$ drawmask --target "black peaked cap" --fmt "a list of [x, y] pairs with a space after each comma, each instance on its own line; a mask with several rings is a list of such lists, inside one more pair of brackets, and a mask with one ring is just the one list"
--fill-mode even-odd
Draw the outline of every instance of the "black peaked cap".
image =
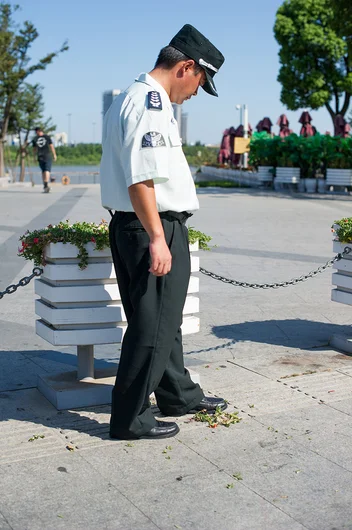
[[218, 96], [216, 88], [214, 84], [213, 78], [222, 65], [225, 59], [221, 52], [202, 34], [190, 24], [186, 24], [181, 29], [173, 38], [169, 44], [192, 59], [204, 69], [206, 76], [206, 81], [202, 88], [211, 95]]

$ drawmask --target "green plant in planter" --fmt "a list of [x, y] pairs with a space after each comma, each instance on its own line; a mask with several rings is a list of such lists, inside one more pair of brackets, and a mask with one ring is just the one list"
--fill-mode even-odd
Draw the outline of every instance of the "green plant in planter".
[[251, 139], [250, 145], [249, 160], [249, 164], [257, 168], [259, 166], [270, 166], [275, 167], [277, 164], [277, 153], [278, 143], [275, 138], [271, 138], [271, 136], [266, 132], [259, 133], [254, 133]]
[[352, 241], [352, 217], [348, 218], [343, 218], [340, 220], [336, 220], [332, 226], [332, 232], [335, 232], [337, 237], [338, 241], [342, 243], [351, 243]]
[[277, 167], [299, 167], [299, 146], [300, 138], [297, 134], [292, 134], [287, 137], [283, 138], [278, 137], [274, 139], [278, 142], [278, 146]]
[[323, 148], [322, 148], [325, 136], [318, 134], [311, 137], [297, 137], [296, 141], [297, 153], [297, 161], [301, 171], [301, 178], [315, 178], [317, 171], [321, 168], [323, 161]]
[[[28, 260], [32, 260], [36, 266], [45, 266], [45, 247], [51, 243], [73, 244], [77, 247], [78, 251], [77, 257], [79, 261], [79, 268], [83, 270], [88, 266], [88, 253], [86, 247], [87, 243], [93, 243], [96, 250], [103, 250], [110, 247], [109, 238], [109, 229], [107, 221], [102, 220], [100, 224], [84, 222], [79, 222], [71, 224], [67, 220], [56, 225], [49, 225], [45, 228], [32, 231], [27, 231], [24, 235], [20, 237], [21, 246], [18, 250], [18, 255]], [[188, 232], [190, 243], [194, 243], [198, 240], [200, 249], [205, 250], [209, 250], [208, 242], [211, 240], [211, 237], [190, 227]]]
[[352, 169], [352, 138], [330, 137], [326, 137], [326, 153], [327, 167], [335, 169]]

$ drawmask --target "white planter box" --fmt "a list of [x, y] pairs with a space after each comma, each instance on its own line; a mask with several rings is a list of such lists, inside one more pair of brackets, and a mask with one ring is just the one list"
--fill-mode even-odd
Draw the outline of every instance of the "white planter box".
[[[124, 331], [127, 325], [126, 318], [123, 310], [110, 250], [96, 251], [92, 242], [86, 246], [88, 253], [88, 267], [83, 270], [79, 270], [77, 257], [78, 249], [74, 244], [49, 244], [46, 250], [46, 258], [48, 262], [41, 277], [35, 281], [35, 293], [41, 298], [36, 301], [36, 313], [40, 318], [37, 328], [37, 334], [55, 345], [82, 345], [121, 342]], [[199, 319], [192, 314], [199, 312], [199, 299], [195, 295], [199, 290], [199, 278], [191, 275], [186, 303], [184, 309], [185, 321], [182, 333], [187, 334], [199, 331]], [[191, 269], [192, 273], [199, 271], [199, 257], [191, 255]], [[190, 246], [191, 253], [198, 250], [198, 242]]]
[[326, 185], [327, 187], [326, 180], [323, 178], [317, 178], [317, 185], [318, 193], [326, 193]]
[[327, 173], [326, 184], [330, 186], [352, 186], [352, 169], [332, 169], [328, 168]]
[[296, 184], [299, 182], [300, 178], [300, 168], [286, 167], [277, 167], [276, 170], [276, 175], [275, 179], [276, 183], [289, 184]]
[[[333, 267], [335, 271], [332, 275], [332, 285], [336, 287], [332, 290], [331, 299], [333, 301], [352, 306], [352, 251], [349, 255], [334, 263]], [[352, 354], [352, 338], [341, 334], [331, 336], [330, 345], [338, 350], [344, 351], [347, 353]], [[333, 241], [333, 250], [335, 254], [343, 252], [346, 247], [351, 248], [352, 250], [352, 243], [341, 243], [337, 241]]]
[[[77, 257], [78, 249], [73, 244], [49, 244], [45, 252], [47, 264], [41, 277], [35, 280], [35, 292], [39, 297], [35, 302], [35, 310], [40, 319], [36, 321], [36, 333], [54, 346], [77, 346], [78, 359], [76, 372], [38, 378], [38, 389], [59, 409], [109, 403], [116, 373], [116, 366], [107, 371], [94, 370], [94, 345], [121, 343], [127, 327], [127, 323], [120, 296], [110, 250], [96, 251], [92, 242], [86, 246], [88, 253], [88, 268], [79, 270]], [[199, 278], [193, 275], [199, 268], [199, 258], [191, 253], [198, 251], [198, 242], [190, 246], [191, 256], [191, 274], [186, 301], [184, 305], [182, 331], [184, 335], [199, 332], [199, 299], [197, 295], [199, 288]], [[194, 381], [199, 383], [199, 375], [191, 371], [191, 376]]]
[[306, 178], [305, 181], [305, 191], [308, 193], [315, 193], [317, 190], [317, 179], [315, 178]]
[[[332, 291], [331, 300], [349, 305], [352, 305], [352, 252], [344, 258], [334, 263], [333, 268], [336, 272], [332, 273], [332, 285], [336, 287]], [[342, 253], [346, 246], [352, 249], [352, 243], [341, 243], [337, 241], [333, 241], [333, 250], [335, 254]]]
[[273, 172], [272, 174], [273, 167], [271, 166], [258, 166], [258, 178], [259, 182], [272, 182], [273, 178]]

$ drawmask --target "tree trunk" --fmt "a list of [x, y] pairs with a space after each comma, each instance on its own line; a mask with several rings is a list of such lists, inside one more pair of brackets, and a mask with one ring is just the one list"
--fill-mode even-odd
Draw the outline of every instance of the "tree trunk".
[[26, 153], [22, 151], [20, 157], [20, 173], [19, 180], [20, 182], [24, 182], [25, 176], [25, 167]]
[[8, 97], [4, 106], [3, 111], [3, 120], [1, 129], [0, 142], [0, 177], [5, 177], [4, 156], [4, 147], [8, 130], [9, 121], [10, 113], [12, 102], [13, 97]]
[[0, 138], [0, 177], [4, 177], [5, 175], [4, 158], [4, 143], [3, 143]]

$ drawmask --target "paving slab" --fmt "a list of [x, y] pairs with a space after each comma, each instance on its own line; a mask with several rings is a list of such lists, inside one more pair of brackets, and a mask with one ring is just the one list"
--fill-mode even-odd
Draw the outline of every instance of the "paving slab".
[[[264, 290], [235, 287], [199, 274], [201, 290], [201, 332], [184, 338], [185, 364], [200, 373], [203, 388], [208, 395], [221, 395], [229, 401], [229, 411], [237, 411], [241, 421], [234, 426], [211, 429], [187, 415], [177, 419], [181, 433], [169, 440], [132, 442], [109, 440], [110, 406], [58, 411], [36, 389], [36, 374], [57, 374], [74, 369], [76, 359], [74, 347], [53, 347], [35, 334], [33, 283], [0, 300], [0, 474], [3, 494], [0, 499], [0, 529], [105, 528], [130, 530], [169, 529], [235, 530], [289, 529], [336, 530], [352, 528], [351, 496], [352, 462], [350, 454], [352, 402], [352, 357], [328, 346], [331, 334], [351, 334], [352, 308], [331, 301], [331, 269], [312, 279], [287, 288]], [[230, 278], [256, 283], [287, 280], [315, 269], [333, 256], [330, 227], [334, 219], [350, 215], [350, 197], [294, 195], [260, 190], [212, 190], [199, 190], [201, 209], [191, 219], [191, 225], [213, 236], [213, 252], [199, 252], [201, 266]], [[100, 206], [99, 186], [71, 186], [67, 189], [57, 184], [49, 195], [42, 195], [40, 187], [0, 189], [0, 289], [31, 273], [33, 265], [16, 256], [19, 236], [28, 228], [38, 228], [62, 219], [98, 221], [109, 216]], [[118, 364], [119, 345], [97, 346], [94, 353], [100, 368]]]
[[182, 442], [204, 457], [228, 472], [242, 477], [241, 484], [255, 492], [307, 528], [316, 530], [323, 529], [342, 528], [344, 523], [352, 520], [352, 508], [345, 505], [350, 497], [351, 472], [302, 446], [298, 446], [292, 439], [271, 426], [260, 425], [254, 419], [236, 425], [235, 428], [230, 428], [220, 431], [220, 427], [204, 441], [203, 430], [182, 431], [179, 436]]
[[[143, 530], [150, 530], [158, 528], [140, 509], [136, 508], [112, 482], [108, 482], [102, 475], [79, 455], [67, 451], [65, 455], [51, 455], [49, 459], [41, 459], [39, 466], [37, 461], [33, 461], [11, 464], [6, 467], [6, 473], [2, 473], [2, 493], [0, 501], [0, 510], [13, 530], [58, 529], [106, 528], [113, 530], [126, 530], [126, 528], [137, 528]], [[19, 495], [21, 499], [20, 508], [18, 503]]]

